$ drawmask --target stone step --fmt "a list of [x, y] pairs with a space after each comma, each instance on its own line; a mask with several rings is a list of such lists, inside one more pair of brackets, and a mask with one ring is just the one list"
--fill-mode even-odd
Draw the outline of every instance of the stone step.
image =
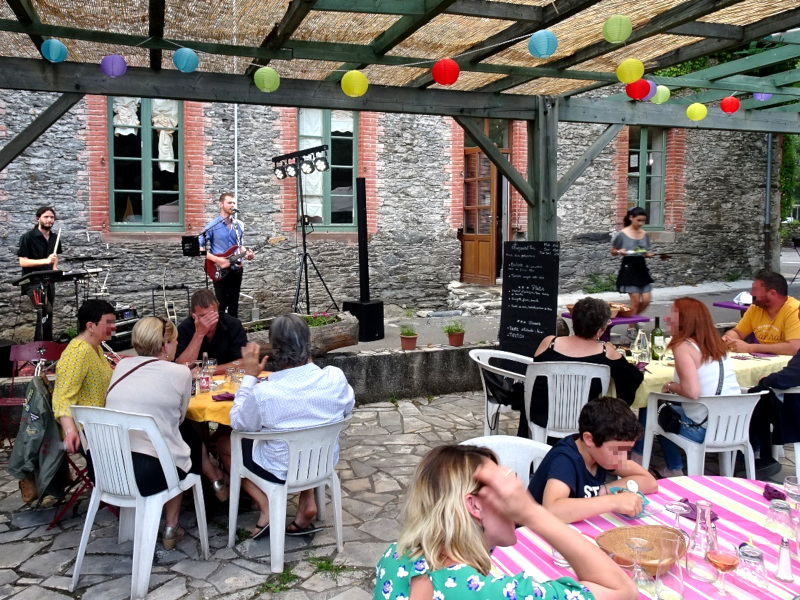
[[490, 286], [483, 286], [455, 281], [448, 284], [448, 304], [450, 308], [461, 310], [464, 315], [500, 314], [502, 299], [502, 286], [498, 285]]

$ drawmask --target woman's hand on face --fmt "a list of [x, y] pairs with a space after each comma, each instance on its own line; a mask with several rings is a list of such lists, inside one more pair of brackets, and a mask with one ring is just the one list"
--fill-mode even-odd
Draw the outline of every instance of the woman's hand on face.
[[474, 475], [475, 479], [484, 485], [477, 495], [488, 503], [498, 512], [514, 522], [520, 523], [525, 521], [524, 517], [527, 511], [535, 510], [536, 504], [532, 497], [512, 469], [498, 465], [489, 460], [485, 460]]

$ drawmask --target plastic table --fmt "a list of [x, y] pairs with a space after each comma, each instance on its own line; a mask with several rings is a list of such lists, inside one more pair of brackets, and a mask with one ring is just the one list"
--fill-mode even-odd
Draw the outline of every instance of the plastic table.
[[[636, 323], [650, 322], [650, 318], [639, 315], [632, 315], [628, 317], [612, 317], [610, 325], [606, 329], [600, 339], [602, 341], [610, 341], [611, 331], [612, 328], [617, 325], [630, 325]], [[569, 312], [565, 312], [560, 315], [567, 319], [573, 319]]]

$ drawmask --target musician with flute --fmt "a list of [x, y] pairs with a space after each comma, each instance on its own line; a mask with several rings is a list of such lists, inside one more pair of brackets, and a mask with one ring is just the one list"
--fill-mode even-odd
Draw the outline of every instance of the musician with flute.
[[[19, 262], [23, 275], [34, 271], [53, 270], [58, 268], [58, 253], [62, 252], [63, 248], [60, 242], [60, 229], [57, 236], [53, 236], [51, 231], [56, 218], [55, 209], [50, 206], [41, 206], [36, 213], [37, 225], [21, 236], [18, 251]], [[29, 297], [33, 305], [37, 309], [42, 308], [40, 327], [37, 323], [35, 340], [52, 340], [53, 332], [52, 319], [55, 294], [55, 286], [53, 282], [48, 282], [44, 288], [30, 284], [22, 284], [21, 293]]]
[[[219, 310], [223, 313], [227, 311], [228, 315], [238, 318], [238, 310], [239, 296], [243, 275], [241, 261], [232, 261], [227, 257], [243, 250], [244, 223], [236, 218], [236, 197], [230, 192], [224, 192], [219, 199], [220, 215], [208, 223], [204, 232], [199, 237], [201, 246], [210, 241], [210, 249], [206, 255], [206, 261], [214, 264], [217, 268], [210, 270], [216, 274], [213, 278], [215, 294], [219, 304]], [[252, 260], [254, 256], [253, 250], [244, 250], [243, 257], [247, 260]]]

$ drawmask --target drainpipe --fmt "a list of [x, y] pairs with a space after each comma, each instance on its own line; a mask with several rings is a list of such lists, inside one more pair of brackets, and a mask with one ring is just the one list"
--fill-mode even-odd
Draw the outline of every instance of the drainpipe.
[[237, 205], [238, 203], [238, 104], [234, 104], [234, 109], [234, 195], [237, 199]]
[[772, 132], [767, 133], [767, 152], [765, 198], [764, 236], [765, 250], [765, 264], [766, 268], [772, 270], [771, 231], [771, 220], [770, 216], [771, 208], [771, 189], [772, 167]]

